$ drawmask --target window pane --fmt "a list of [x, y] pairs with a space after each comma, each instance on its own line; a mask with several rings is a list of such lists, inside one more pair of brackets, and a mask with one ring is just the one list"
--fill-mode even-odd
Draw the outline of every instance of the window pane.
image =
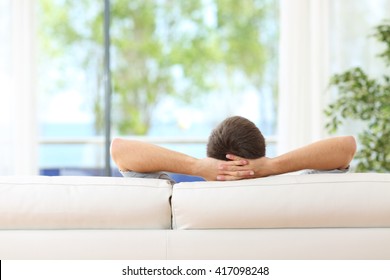
[[[100, 130], [95, 129], [96, 120], [94, 104], [102, 102], [102, 83], [103, 39], [102, 17], [103, 7], [101, 1], [85, 1], [39, 0], [37, 5], [38, 71], [38, 106], [40, 129], [39, 133], [42, 140], [39, 151], [39, 165], [42, 173], [46, 170], [69, 168], [103, 168], [104, 160], [101, 154], [102, 144], [97, 145], [93, 137], [100, 135]], [[81, 140], [86, 143], [73, 144], [75, 139]]]
[[[112, 4], [112, 50], [113, 58], [112, 73], [114, 89], [113, 98], [113, 129], [117, 135], [147, 135], [153, 137], [203, 137], [206, 141], [211, 129], [225, 118], [232, 115], [242, 115], [254, 121], [261, 129], [266, 136], [274, 135], [275, 131], [277, 85], [277, 58], [278, 34], [277, 1], [252, 0], [238, 1], [215, 0], [193, 1], [146, 1], [138, 0], [128, 1], [114, 0]], [[194, 149], [189, 145], [181, 151], [197, 156], [205, 156], [205, 148]]]
[[[224, 0], [175, 1], [161, 0], [111, 0], [111, 43], [113, 103], [113, 135], [132, 136], [146, 136], [164, 146], [200, 157], [205, 156], [205, 144], [211, 129], [226, 117], [232, 115], [241, 115], [247, 117], [259, 125], [266, 137], [275, 134], [277, 86], [278, 0], [246, 0], [242, 1]], [[90, 0], [71, 1], [55, 0], [39, 0], [37, 7], [37, 23], [39, 74], [39, 113], [41, 142], [40, 149], [40, 167], [48, 172], [66, 174], [82, 169], [93, 173], [104, 166], [103, 150], [104, 107], [103, 88], [103, 3]], [[268, 155], [272, 155], [274, 146], [271, 142]], [[178, 143], [177, 138], [186, 138], [185, 143]]]

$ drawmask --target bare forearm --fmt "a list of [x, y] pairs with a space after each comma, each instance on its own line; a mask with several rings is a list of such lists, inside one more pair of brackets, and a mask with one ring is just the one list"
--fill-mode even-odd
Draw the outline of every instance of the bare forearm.
[[174, 151], [152, 144], [139, 141], [116, 138], [112, 141], [111, 152], [112, 157], [120, 170], [130, 170], [138, 172], [146, 172], [144, 173], [163, 171], [187, 174], [193, 175], [197, 159], [181, 153]]
[[343, 137], [335, 137], [319, 141], [287, 153], [272, 159], [271, 162], [273, 166], [272, 170], [273, 174], [268, 175], [273, 175], [291, 172], [306, 169], [311, 169], [326, 170], [346, 168], [352, 160], [356, 150], [356, 144], [354, 138], [350, 136]]

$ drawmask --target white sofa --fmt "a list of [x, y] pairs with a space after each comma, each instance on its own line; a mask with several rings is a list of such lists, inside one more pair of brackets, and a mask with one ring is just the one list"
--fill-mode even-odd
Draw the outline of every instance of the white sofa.
[[0, 259], [308, 259], [390, 259], [390, 174], [352, 174], [290, 175], [231, 182], [196, 182], [180, 183], [173, 186], [166, 180], [150, 179], [95, 177], [0, 177]]

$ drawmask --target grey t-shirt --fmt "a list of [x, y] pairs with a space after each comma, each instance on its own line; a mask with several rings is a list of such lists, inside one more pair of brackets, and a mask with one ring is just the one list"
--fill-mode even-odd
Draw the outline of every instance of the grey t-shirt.
[[319, 174], [334, 174], [347, 173], [349, 170], [349, 165], [347, 168], [343, 169], [324, 170], [316, 170], [312, 169], [304, 170], [299, 173], [301, 175]]
[[137, 172], [133, 171], [125, 171], [119, 170], [121, 174], [125, 177], [141, 178], [158, 179], [163, 179], [168, 180], [173, 184], [177, 183], [166, 173], [162, 172], [144, 173]]

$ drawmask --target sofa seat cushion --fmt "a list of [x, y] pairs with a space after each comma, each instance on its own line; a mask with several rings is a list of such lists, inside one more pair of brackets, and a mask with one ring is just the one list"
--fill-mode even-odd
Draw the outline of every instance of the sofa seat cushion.
[[173, 229], [215, 229], [238, 228], [315, 228], [338, 227], [390, 227], [390, 174], [363, 174], [351, 173], [344, 174], [288, 175], [230, 182], [205, 182], [183, 183], [174, 185], [172, 200], [173, 222]]
[[171, 229], [171, 218], [170, 199], [172, 191], [172, 186], [167, 180], [128, 178], [94, 177], [51, 177], [38, 176], [34, 177], [0, 177], [0, 229]]

